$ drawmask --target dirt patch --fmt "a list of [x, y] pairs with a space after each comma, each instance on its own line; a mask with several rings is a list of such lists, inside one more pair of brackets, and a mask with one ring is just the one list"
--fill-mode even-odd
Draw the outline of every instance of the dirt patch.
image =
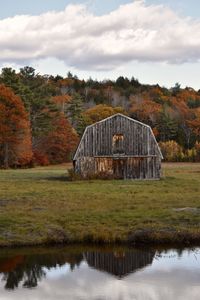
[[12, 200], [0, 199], [0, 207], [4, 207], [14, 202], [14, 200]]
[[199, 208], [191, 207], [185, 207], [181, 208], [173, 208], [173, 211], [178, 212], [185, 212], [196, 213], [200, 213], [200, 209]]
[[36, 211], [43, 211], [47, 209], [40, 207], [39, 207], [34, 207], [33, 210]]

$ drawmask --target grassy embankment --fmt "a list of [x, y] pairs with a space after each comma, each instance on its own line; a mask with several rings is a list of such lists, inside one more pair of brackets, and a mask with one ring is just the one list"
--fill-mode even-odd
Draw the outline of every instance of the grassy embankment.
[[[71, 182], [66, 180], [67, 166], [44, 167], [24, 170], [0, 170], [0, 246], [7, 245], [24, 245], [59, 242], [158, 242], [179, 242], [183, 243], [200, 241], [200, 164], [164, 164], [163, 168], [164, 178], [159, 181], [108, 181], [98, 180]], [[193, 209], [176, 210], [178, 208], [185, 208], [188, 207]]]

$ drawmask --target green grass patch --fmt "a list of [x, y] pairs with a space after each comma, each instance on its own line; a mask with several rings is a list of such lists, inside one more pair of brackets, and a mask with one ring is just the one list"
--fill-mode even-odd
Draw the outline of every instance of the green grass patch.
[[[163, 178], [159, 181], [107, 180], [77, 181], [73, 182], [67, 181], [67, 169], [71, 167], [70, 165], [53, 166], [22, 170], [0, 170], [0, 245], [20, 245], [37, 244], [53, 242], [65, 242], [100, 241], [109, 242], [134, 240], [134, 233], [142, 233], [143, 240], [146, 232], [146, 237], [160, 242], [166, 231], [169, 239], [179, 239], [181, 232], [195, 238], [200, 238], [200, 164], [184, 163], [176, 163], [172, 164], [163, 164]], [[178, 211], [174, 209], [186, 207], [197, 208], [193, 211], [189, 210]]]

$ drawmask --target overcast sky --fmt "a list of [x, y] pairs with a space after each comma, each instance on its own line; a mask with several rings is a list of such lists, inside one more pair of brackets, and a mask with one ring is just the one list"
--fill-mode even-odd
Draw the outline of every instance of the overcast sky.
[[26, 65], [31, 65], [43, 74], [60, 74], [65, 76], [69, 70], [82, 78], [115, 79], [120, 75], [137, 78], [144, 83], [158, 83], [163, 86], [171, 87], [178, 81], [183, 86], [190, 86], [200, 90], [200, 0], [194, 0], [165, 0], [137, 0], [133, 1], [129, 0], [73, 0], [36, 0], [32, 1], [22, 0], [15, 1], [11, 0], [0, 0], [0, 67], [10, 66], [16, 68]]

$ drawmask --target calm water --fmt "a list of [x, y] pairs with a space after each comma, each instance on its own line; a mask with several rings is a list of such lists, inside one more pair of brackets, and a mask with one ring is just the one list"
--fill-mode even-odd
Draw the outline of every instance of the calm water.
[[46, 249], [38, 248], [34, 249], [0, 250], [0, 299], [11, 299], [28, 300], [36, 299], [41, 300], [45, 299], [90, 300], [131, 300], [135, 299], [140, 300], [172, 300], [186, 299], [195, 300], [200, 299], [200, 248], [186, 249], [182, 250], [172, 249], [165, 250], [159, 249], [109, 248], [100, 249], [98, 248], [83, 248], [77, 247], [70, 247]]

